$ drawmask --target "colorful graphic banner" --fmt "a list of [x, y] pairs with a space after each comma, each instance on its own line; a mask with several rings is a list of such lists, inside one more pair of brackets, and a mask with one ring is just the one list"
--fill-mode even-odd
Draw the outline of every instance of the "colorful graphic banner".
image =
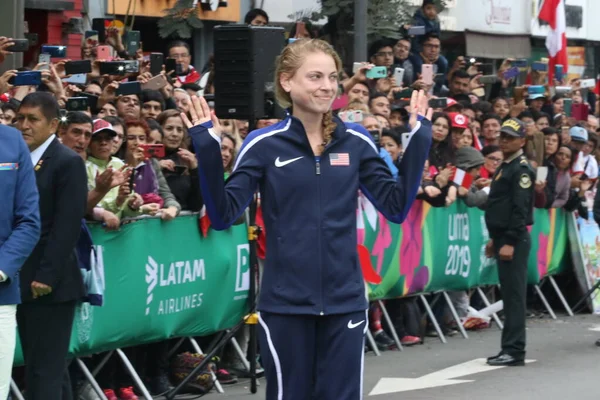
[[[582, 288], [587, 292], [600, 278], [600, 230], [593, 217], [593, 212], [590, 210], [587, 220], [580, 217], [577, 218], [577, 223], [582, 255], [584, 278], [586, 285]], [[596, 291], [591, 297], [591, 301], [594, 314], [600, 314], [600, 292]]]
[[[231, 327], [241, 320], [247, 309], [247, 301], [250, 278], [249, 267], [249, 249], [245, 224], [236, 226], [226, 231], [211, 231], [207, 238], [202, 238], [199, 232], [197, 215], [179, 217], [167, 223], [157, 219], [144, 219], [122, 226], [118, 232], [105, 232], [98, 223], [90, 226], [100, 266], [104, 270], [105, 282], [104, 305], [100, 307], [93, 307], [86, 303], [79, 306], [76, 313], [70, 349], [71, 354], [81, 355], [167, 339], [172, 337], [203, 336]], [[23, 363], [19, 348], [16, 355], [15, 364]]]
[[[442, 290], [464, 290], [479, 286], [497, 284], [497, 268], [494, 260], [486, 258], [484, 253], [489, 237], [485, 224], [483, 211], [475, 208], [469, 208], [460, 200], [448, 208], [434, 208], [422, 201], [416, 201], [404, 223], [400, 225], [390, 223], [362, 196], [359, 201], [358, 242], [370, 250], [373, 268], [382, 279], [381, 284], [369, 284], [371, 300], [399, 297], [422, 292], [432, 292]], [[565, 265], [562, 261], [566, 251], [567, 242], [566, 213], [560, 209], [535, 209], [535, 223], [531, 228], [532, 246], [527, 267], [529, 283], [537, 283], [545, 276], [559, 273]]]

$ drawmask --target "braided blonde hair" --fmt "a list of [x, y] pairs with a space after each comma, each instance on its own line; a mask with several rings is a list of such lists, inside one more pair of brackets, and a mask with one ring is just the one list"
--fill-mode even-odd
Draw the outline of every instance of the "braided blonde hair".
[[[282, 108], [288, 108], [292, 106], [292, 100], [290, 94], [284, 90], [280, 82], [281, 75], [285, 74], [289, 76], [293, 76], [303, 63], [308, 53], [323, 53], [332, 57], [336, 66], [338, 73], [342, 70], [342, 63], [340, 57], [330, 44], [320, 39], [299, 39], [285, 47], [281, 54], [277, 59], [276, 63], [275, 78], [275, 96], [277, 101]], [[321, 146], [321, 152], [331, 140], [332, 135], [336, 127], [331, 110], [327, 111], [329, 112], [324, 113], [322, 122], [323, 128], [323, 136], [324, 140]]]

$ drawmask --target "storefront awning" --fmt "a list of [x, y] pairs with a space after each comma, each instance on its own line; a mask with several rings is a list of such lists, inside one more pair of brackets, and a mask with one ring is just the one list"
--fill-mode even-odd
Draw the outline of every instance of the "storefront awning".
[[468, 57], [474, 57], [494, 59], [517, 58], [529, 58], [531, 54], [531, 45], [529, 36], [517, 35], [513, 36], [501, 35], [495, 35], [473, 32], [465, 32], [466, 44], [466, 52]]

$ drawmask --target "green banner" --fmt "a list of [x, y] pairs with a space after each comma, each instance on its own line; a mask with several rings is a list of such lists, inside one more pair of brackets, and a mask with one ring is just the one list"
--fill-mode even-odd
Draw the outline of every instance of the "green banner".
[[[97, 223], [90, 226], [98, 257], [98, 266], [104, 269], [105, 282], [104, 305], [100, 307], [93, 307], [86, 303], [79, 306], [76, 313], [70, 349], [72, 355], [82, 355], [177, 337], [192, 336], [204, 336], [231, 327], [241, 320], [246, 311], [249, 285], [249, 249], [245, 224], [236, 226], [226, 231], [211, 231], [205, 239], [199, 232], [197, 215], [179, 217], [169, 222], [163, 222], [159, 219], [143, 219], [122, 226], [119, 232], [105, 232]], [[19, 345], [14, 364], [23, 363]]]
[[[497, 268], [494, 261], [485, 257], [484, 250], [489, 237], [485, 224], [483, 211], [475, 208], [469, 208], [460, 200], [447, 208], [434, 208], [421, 201], [416, 201], [403, 225], [391, 224], [361, 199], [360, 203], [358, 241], [370, 250], [373, 268], [382, 278], [382, 283], [369, 285], [371, 299], [395, 298], [416, 293], [444, 290], [464, 290], [479, 286], [497, 284]], [[531, 228], [532, 246], [527, 267], [529, 283], [538, 283], [544, 276], [559, 273], [564, 265], [563, 260], [567, 244], [566, 213], [560, 209], [536, 209], [534, 215], [535, 223]]]

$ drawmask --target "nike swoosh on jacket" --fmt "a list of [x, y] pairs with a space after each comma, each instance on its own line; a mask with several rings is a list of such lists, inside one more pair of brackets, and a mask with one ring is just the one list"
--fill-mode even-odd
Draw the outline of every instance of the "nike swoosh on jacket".
[[[223, 174], [219, 137], [212, 131], [211, 121], [191, 128], [189, 132], [194, 144], [199, 166], [198, 171], [202, 193], [213, 228], [218, 230], [227, 229], [246, 209], [258, 188], [261, 193], [261, 203], [267, 236], [267, 253], [258, 310], [275, 313], [323, 315], [348, 313], [367, 309], [364, 286], [356, 249], [356, 223], [357, 193], [359, 188], [386, 218], [395, 223], [403, 222], [416, 196], [431, 143], [431, 123], [423, 119], [418, 124], [400, 165], [397, 181], [393, 178], [370, 135], [362, 126], [343, 122], [334, 117], [337, 127], [330, 142], [319, 157], [315, 157], [301, 122], [296, 118], [289, 116], [280, 123], [249, 133], [236, 160], [233, 172], [225, 184], [222, 178]], [[275, 159], [288, 160], [303, 156], [298, 160], [283, 167], [275, 167]], [[346, 156], [350, 159], [347, 164], [338, 162]]]

